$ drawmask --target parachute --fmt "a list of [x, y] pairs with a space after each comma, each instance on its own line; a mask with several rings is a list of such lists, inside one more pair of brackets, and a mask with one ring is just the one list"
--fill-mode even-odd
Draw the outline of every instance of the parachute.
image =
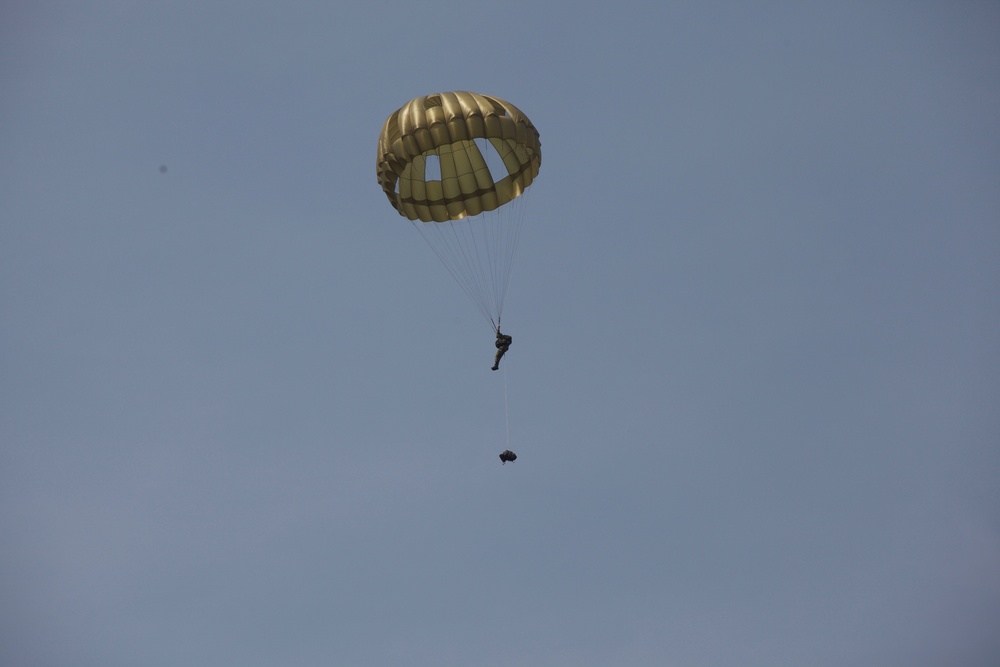
[[378, 142], [377, 179], [391, 205], [420, 231], [424, 239], [495, 330], [499, 327], [524, 215], [525, 194], [540, 170], [541, 156], [539, 134], [526, 115], [515, 106], [499, 98], [468, 92], [449, 92], [415, 98], [390, 115], [383, 126]]

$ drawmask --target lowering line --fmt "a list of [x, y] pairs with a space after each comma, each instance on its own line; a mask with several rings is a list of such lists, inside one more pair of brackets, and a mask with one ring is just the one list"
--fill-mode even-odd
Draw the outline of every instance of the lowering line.
[[504, 368], [504, 388], [505, 410], [506, 439], [507, 443], [507, 449], [510, 450], [510, 441], [509, 418], [509, 410], [507, 388], [507, 380], [506, 365]]

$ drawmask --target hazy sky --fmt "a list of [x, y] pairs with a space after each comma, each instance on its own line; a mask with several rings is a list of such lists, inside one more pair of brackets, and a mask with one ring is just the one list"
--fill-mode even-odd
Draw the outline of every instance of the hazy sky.
[[[1000, 662], [1000, 5], [995, 2], [214, 2], [66, 2], [7, 0], [0, 14], [0, 664], [20, 667], [529, 666], [992, 667]], [[503, 320], [515, 340], [501, 373], [492, 373], [493, 337], [482, 317], [375, 183], [376, 140], [385, 117], [412, 97], [469, 89], [512, 101], [541, 133], [543, 160], [531, 197]], [[499, 464], [508, 439], [517, 463]]]

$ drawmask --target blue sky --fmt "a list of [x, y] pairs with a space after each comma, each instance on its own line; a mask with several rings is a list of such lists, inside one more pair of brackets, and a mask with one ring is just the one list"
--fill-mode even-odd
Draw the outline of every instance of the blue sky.
[[[15, 665], [469, 665], [868, 666], [995, 665], [1000, 657], [1000, 286], [1000, 8], [989, 2], [450, 3], [52, 2], [6, 2], [0, 14], [0, 530], [0, 663]], [[375, 140], [387, 115], [414, 96], [467, 89], [507, 99], [526, 112], [541, 133], [543, 163], [531, 196], [503, 318], [515, 341], [500, 373], [491, 373], [493, 334], [413, 229], [391, 209], [375, 180]], [[508, 440], [519, 461], [499, 465]]]

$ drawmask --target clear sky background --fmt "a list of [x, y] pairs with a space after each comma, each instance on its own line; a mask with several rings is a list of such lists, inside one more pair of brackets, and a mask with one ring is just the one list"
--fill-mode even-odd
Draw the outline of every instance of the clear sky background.
[[[1000, 5], [994, 2], [214, 2], [65, 2], [7, 0], [0, 16], [0, 664], [24, 667], [355, 665], [466, 666], [994, 666], [1000, 663]], [[539, 127], [543, 147], [503, 320], [515, 340], [501, 373], [490, 373], [494, 336], [409, 223], [390, 207], [375, 180], [375, 143], [385, 117], [413, 96], [467, 89], [511, 100]], [[508, 440], [518, 462], [500, 466]]]

